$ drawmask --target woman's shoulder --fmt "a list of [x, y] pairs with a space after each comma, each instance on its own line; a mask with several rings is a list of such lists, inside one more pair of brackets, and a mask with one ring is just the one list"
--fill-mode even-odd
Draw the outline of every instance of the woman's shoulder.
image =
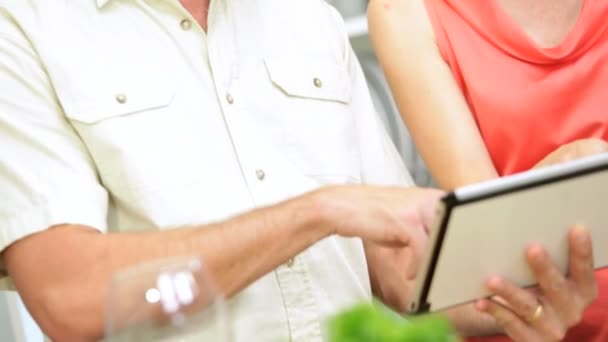
[[426, 55], [430, 53], [434, 55], [438, 52], [434, 31], [428, 14], [425, 2], [429, 0], [370, 0], [368, 10], [368, 17], [370, 34], [376, 48], [386, 45], [394, 45], [395, 40], [398, 40], [400, 46], [409, 48], [410, 52], [417, 50], [421, 54]]
[[429, 0], [370, 0], [368, 10], [368, 17], [370, 29], [373, 39], [382, 41], [385, 37], [398, 36], [401, 44], [414, 45], [426, 44], [435, 42], [435, 37], [425, 2]]

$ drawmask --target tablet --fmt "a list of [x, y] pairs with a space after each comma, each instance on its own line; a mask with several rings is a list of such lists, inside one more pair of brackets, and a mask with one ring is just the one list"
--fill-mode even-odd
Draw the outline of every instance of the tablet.
[[491, 295], [485, 287], [488, 277], [496, 275], [506, 278], [521, 286], [534, 286], [536, 281], [524, 257], [526, 247], [533, 243], [539, 243], [543, 245], [563, 272], [567, 272], [568, 250], [568, 233], [575, 224], [583, 224], [592, 232], [595, 266], [601, 268], [608, 266], [608, 153], [460, 188], [450, 193], [441, 200], [427, 250], [423, 258], [420, 270], [408, 308], [411, 314], [441, 310]]

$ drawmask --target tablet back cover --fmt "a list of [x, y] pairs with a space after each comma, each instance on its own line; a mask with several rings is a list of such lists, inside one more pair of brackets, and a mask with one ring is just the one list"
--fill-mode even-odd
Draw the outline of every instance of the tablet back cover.
[[538, 184], [486, 197], [482, 196], [457, 203], [447, 203], [445, 217], [444, 235], [434, 266], [426, 269], [432, 273], [420, 275], [427, 278], [419, 295], [420, 306], [416, 311], [435, 311], [484, 297], [490, 294], [484, 286], [487, 278], [493, 275], [502, 276], [522, 286], [530, 286], [536, 283], [524, 256], [526, 247], [533, 243], [540, 243], [546, 248], [563, 271], [567, 271], [568, 247], [568, 232], [575, 224], [584, 224], [591, 232], [593, 240], [595, 267], [608, 267], [608, 170], [604, 169], [546, 184]]

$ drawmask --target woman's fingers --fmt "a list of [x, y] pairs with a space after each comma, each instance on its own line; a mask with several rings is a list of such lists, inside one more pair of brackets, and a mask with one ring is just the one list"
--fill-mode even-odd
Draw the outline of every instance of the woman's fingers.
[[496, 296], [491, 300], [481, 300], [476, 305], [478, 309], [491, 315], [510, 337], [517, 341], [559, 341], [564, 337], [568, 329], [580, 321], [584, 309], [597, 297], [597, 286], [594, 274], [593, 257], [591, 238], [589, 232], [583, 227], [577, 227], [570, 232], [569, 239], [570, 247], [568, 276], [564, 275], [541, 246], [531, 246], [526, 252], [526, 258], [539, 284], [538, 289], [530, 290], [521, 288], [516, 285], [498, 277], [494, 277], [488, 280], [487, 286]]
[[500, 298], [493, 301], [510, 310], [523, 322], [527, 324], [528, 329], [536, 330], [536, 333], [551, 339], [559, 339], [564, 335], [567, 328], [556, 315], [552, 306], [548, 303], [541, 302], [537, 296], [530, 291], [519, 287], [512, 283], [494, 276], [488, 282], [488, 288]]
[[583, 226], [576, 226], [569, 234], [570, 249], [569, 262], [569, 276], [575, 287], [580, 293], [584, 306], [589, 304], [598, 296], [598, 289], [594, 272], [594, 263], [591, 237], [589, 231]]
[[521, 317], [525, 318], [529, 318], [533, 317], [539, 303], [536, 297], [531, 293], [513, 284], [498, 277], [491, 277], [487, 283], [487, 287], [497, 296], [503, 299], [505, 304]]
[[512, 311], [505, 306], [495, 301], [485, 299], [483, 300], [479, 300], [476, 304], [476, 308], [480, 311], [488, 314], [493, 317], [497, 324], [504, 329], [505, 333], [515, 341], [519, 341], [534, 342], [539, 340], [538, 335], [518, 316]]
[[576, 293], [568, 280], [553, 262], [547, 252], [541, 246], [531, 246], [526, 252], [526, 258], [538, 282], [544, 298], [555, 308], [559, 310], [560, 317], [569, 316], [574, 312], [583, 311], [575, 297]]
[[568, 278], [560, 271], [543, 248], [539, 246], [532, 246], [526, 251], [526, 256], [538, 282], [544, 298], [556, 311], [557, 316], [569, 327], [578, 323], [581, 319], [584, 309], [597, 297], [597, 286], [594, 275], [592, 246], [589, 233], [583, 227], [576, 227], [569, 235], [570, 248], [569, 259]]

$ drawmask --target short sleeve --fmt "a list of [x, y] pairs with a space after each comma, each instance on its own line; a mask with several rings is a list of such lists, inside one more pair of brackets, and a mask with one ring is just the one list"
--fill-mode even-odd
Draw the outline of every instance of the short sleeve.
[[[99, 182], [95, 167], [82, 141], [64, 116], [42, 62], [17, 19], [5, 9], [0, 8], [0, 252], [16, 241], [30, 235], [60, 224], [82, 224], [105, 232], [108, 201], [108, 194]], [[0, 253], [0, 282], [7, 275]]]

